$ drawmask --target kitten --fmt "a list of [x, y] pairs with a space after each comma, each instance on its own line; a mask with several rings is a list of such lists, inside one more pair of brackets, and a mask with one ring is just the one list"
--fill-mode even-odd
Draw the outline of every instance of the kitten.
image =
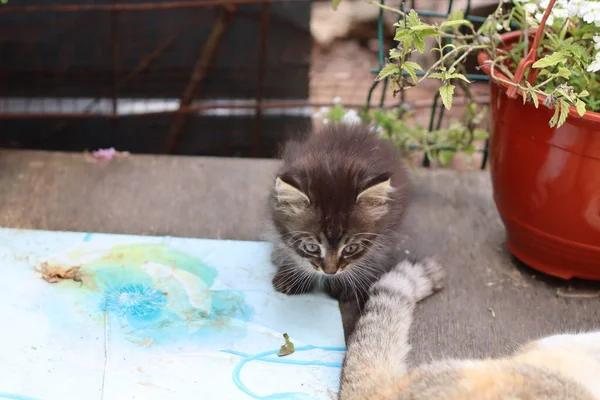
[[329, 125], [301, 140], [288, 142], [283, 152], [283, 165], [276, 177], [269, 199], [271, 234], [269, 238], [273, 243], [272, 261], [278, 269], [273, 279], [273, 285], [277, 291], [288, 294], [297, 294], [309, 292], [319, 283], [329, 295], [341, 300], [356, 300], [361, 306], [366, 299], [370, 285], [400, 260], [400, 224], [405, 208], [408, 178], [402, 164], [399, 152], [391, 141], [381, 138], [368, 127], [361, 125]]
[[500, 359], [439, 361], [421, 366], [411, 371], [407, 370], [406, 360], [410, 347], [408, 340], [415, 303], [433, 293], [440, 285], [443, 274], [441, 268], [433, 260], [412, 264], [405, 261], [372, 286], [370, 298], [348, 342], [348, 348], [342, 368], [340, 400], [485, 400], [522, 399], [584, 400], [600, 399], [600, 332], [551, 336], [529, 343], [514, 355]]

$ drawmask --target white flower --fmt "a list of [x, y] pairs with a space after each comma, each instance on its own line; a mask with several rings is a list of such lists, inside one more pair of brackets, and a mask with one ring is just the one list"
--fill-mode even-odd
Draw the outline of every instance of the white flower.
[[313, 118], [317, 119], [321, 119], [327, 116], [329, 112], [329, 107], [321, 107], [317, 113], [313, 114]]
[[382, 136], [384, 133], [384, 131], [382, 127], [375, 125], [370, 127], [370, 131], [380, 136]]
[[355, 124], [359, 124], [361, 121], [361, 119], [358, 114], [355, 110], [349, 110], [342, 116], [341, 121], [343, 123], [349, 125]]
[[579, 13], [581, 8], [586, 1], [584, 0], [570, 0], [567, 6], [567, 11], [569, 16], [571, 17], [580, 16]]
[[594, 48], [597, 50], [600, 50], [600, 36], [597, 35], [593, 37], [594, 44]]
[[600, 2], [592, 2], [588, 1], [583, 4], [580, 9], [580, 15], [583, 20], [587, 23], [594, 23], [598, 26], [600, 26]]
[[589, 72], [593, 72], [594, 73], [600, 71], [600, 60], [596, 59], [595, 61], [590, 64], [587, 68], [588, 73]]
[[536, 13], [538, 10], [537, 4], [529, 3], [524, 6], [524, 8], [527, 13], [532, 15]]
[[568, 11], [565, 9], [554, 9], [552, 13], [552, 14], [554, 18], [563, 19], [568, 17]]
[[583, 0], [580, 5], [579, 8], [577, 16], [583, 18], [592, 12], [594, 6], [591, 2]]
[[[549, 15], [547, 20], [546, 21], [546, 25], [553, 25], [554, 19], [553, 14]], [[535, 19], [539, 22], [541, 22], [543, 18], [543, 13], [540, 12], [535, 15]]]
[[334, 105], [341, 104], [341, 98], [338, 96], [337, 96], [332, 99], [332, 102]]
[[587, 71], [590, 72], [595, 72], [600, 71], [600, 52], [596, 54], [595, 59], [587, 68]]

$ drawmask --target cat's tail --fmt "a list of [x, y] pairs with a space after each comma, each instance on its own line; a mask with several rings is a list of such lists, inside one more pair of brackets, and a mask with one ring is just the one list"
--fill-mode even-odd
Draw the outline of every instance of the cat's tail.
[[347, 350], [342, 369], [339, 400], [359, 400], [392, 399], [397, 396], [395, 388], [407, 372], [406, 359], [411, 347], [408, 342], [415, 304], [440, 289], [445, 278], [444, 270], [435, 260], [428, 258], [418, 262], [403, 261], [371, 286], [369, 298], [352, 334], [348, 340]]

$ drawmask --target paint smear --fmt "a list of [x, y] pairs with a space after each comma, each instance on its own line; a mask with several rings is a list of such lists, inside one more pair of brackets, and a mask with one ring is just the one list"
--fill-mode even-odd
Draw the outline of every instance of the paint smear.
[[252, 310], [246, 303], [242, 292], [230, 290], [210, 290], [219, 272], [200, 260], [166, 244], [158, 243], [140, 243], [116, 245], [96, 244], [88, 242], [45, 262], [50, 265], [68, 268], [78, 265], [81, 282], [74, 285], [69, 282], [60, 282], [53, 287], [61, 300], [45, 307], [47, 313], [69, 313], [59, 322], [64, 329], [77, 331], [77, 324], [83, 322], [72, 316], [92, 320], [98, 324], [105, 324], [108, 317], [112, 329], [118, 332], [130, 342], [146, 346], [150, 345], [174, 343], [180, 340], [197, 340], [207, 346], [227, 338], [242, 338], [248, 332], [244, 323], [252, 318]]

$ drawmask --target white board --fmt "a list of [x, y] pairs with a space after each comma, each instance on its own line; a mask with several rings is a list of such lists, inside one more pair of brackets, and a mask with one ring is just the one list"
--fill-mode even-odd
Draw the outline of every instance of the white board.
[[[0, 399], [36, 400], [95, 399], [310, 399], [336, 399], [344, 342], [341, 318], [337, 302], [321, 294], [285, 296], [274, 291], [271, 285], [273, 267], [269, 261], [269, 244], [252, 242], [0, 229], [0, 317]], [[55, 283], [46, 282], [39, 271], [42, 265], [59, 272], [78, 266], [76, 280], [62, 279]], [[284, 342], [283, 333], [288, 333], [297, 350], [289, 356], [278, 357], [277, 353]]]

